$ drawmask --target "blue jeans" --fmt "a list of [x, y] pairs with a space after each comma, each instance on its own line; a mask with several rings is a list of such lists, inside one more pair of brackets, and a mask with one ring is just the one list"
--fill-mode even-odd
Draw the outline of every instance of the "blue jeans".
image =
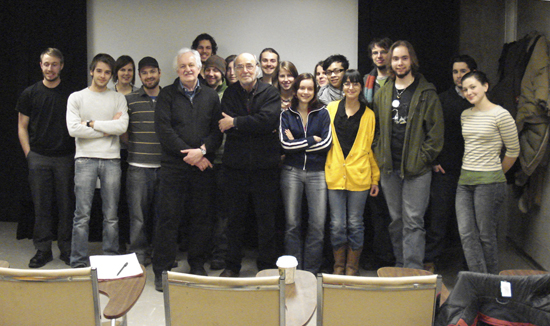
[[[130, 244], [129, 251], [136, 253], [139, 261], [143, 264], [146, 256], [150, 253], [151, 241], [158, 218], [159, 198], [159, 174], [160, 168], [146, 168], [129, 165], [126, 180], [126, 194], [128, 202], [130, 221]], [[147, 227], [152, 220], [153, 230], [147, 230]]]
[[120, 180], [121, 176], [120, 159], [78, 158], [75, 161], [75, 186], [76, 208], [73, 223], [72, 241], [71, 262], [71, 267], [82, 265], [88, 265], [88, 242], [90, 214], [97, 177], [99, 177], [101, 182], [101, 190], [103, 221], [103, 241], [102, 246], [104, 254], [114, 255], [118, 254], [119, 243], [118, 238], [118, 218], [117, 213], [120, 191]]
[[459, 230], [460, 235], [465, 257], [470, 271], [483, 273], [498, 274], [498, 259], [497, 232], [498, 216], [505, 197], [506, 188], [505, 183], [491, 183], [493, 184], [470, 185], [459, 185], [457, 189], [456, 202], [456, 211]]
[[[282, 196], [286, 214], [285, 247], [285, 253], [296, 257], [298, 261], [298, 268], [311, 272], [315, 274], [319, 271], [322, 261], [323, 240], [324, 234], [324, 228], [326, 217], [327, 195], [327, 189], [324, 171], [309, 171], [300, 169], [283, 164], [281, 175], [281, 186]], [[305, 188], [309, 214], [305, 245], [302, 244], [301, 230], [302, 216], [302, 196]]]
[[[74, 154], [56, 157], [46, 156], [30, 151], [27, 156], [29, 171], [29, 182], [31, 190], [35, 212], [35, 220], [33, 234], [33, 242], [36, 249], [45, 252], [51, 251], [52, 240], [55, 238], [53, 230], [57, 228], [57, 234], [58, 246], [62, 254], [69, 254], [71, 250], [72, 223], [74, 211]], [[52, 213], [54, 198], [57, 204], [59, 221], [57, 225], [53, 225], [54, 219]]]
[[424, 215], [429, 201], [430, 191], [430, 186], [432, 175], [431, 171], [423, 175], [407, 179], [400, 178], [399, 171], [394, 171], [390, 174], [381, 174], [381, 181], [384, 191], [384, 193], [392, 221], [389, 227], [390, 236], [392, 240], [396, 262], [396, 266], [401, 267], [410, 268], [423, 269], [423, 262], [425, 251], [425, 240]]
[[328, 189], [328, 193], [330, 212], [331, 243], [334, 251], [347, 243], [352, 250], [358, 250], [363, 247], [364, 237], [364, 228], [363, 217], [364, 209], [369, 192], [369, 190], [361, 191], [335, 190]]

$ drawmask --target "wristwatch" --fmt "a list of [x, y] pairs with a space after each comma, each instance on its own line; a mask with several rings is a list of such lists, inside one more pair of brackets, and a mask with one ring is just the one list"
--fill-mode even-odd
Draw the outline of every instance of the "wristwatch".
[[86, 122], [86, 126], [89, 127], [90, 127], [90, 122], [91, 124], [92, 120], [87, 120]]
[[201, 147], [199, 147], [200, 150], [203, 156], [206, 155], [207, 151], [206, 153], [206, 150]]

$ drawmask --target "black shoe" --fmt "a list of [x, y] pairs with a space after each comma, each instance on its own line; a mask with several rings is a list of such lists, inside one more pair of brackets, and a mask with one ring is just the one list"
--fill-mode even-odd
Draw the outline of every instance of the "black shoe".
[[225, 261], [222, 259], [212, 259], [210, 265], [210, 269], [213, 270], [221, 270], [225, 268]]
[[220, 275], [219, 277], [239, 277], [239, 272], [235, 272], [231, 270], [227, 269], [225, 269]]
[[151, 257], [149, 256], [148, 255], [145, 259], [145, 260], [143, 264], [146, 267], [150, 265], [151, 265], [152, 261]]
[[196, 266], [192, 266], [190, 270], [190, 274], [198, 275], [203, 276], [208, 276], [207, 272], [206, 271], [202, 265], [198, 265]]
[[70, 266], [70, 254], [71, 256], [70, 252], [65, 252], [61, 253], [59, 258], [67, 265]]
[[157, 275], [156, 273], [155, 275], [155, 281], [154, 279], [155, 289], [156, 291], [163, 292], [163, 285], [162, 274]]
[[139, 264], [144, 266], [145, 267], [146, 267], [152, 263], [151, 257], [149, 255], [145, 254], [136, 254]]
[[52, 252], [50, 251], [47, 252], [38, 250], [34, 257], [31, 259], [28, 266], [31, 268], [39, 268], [45, 265], [49, 262], [53, 260]]

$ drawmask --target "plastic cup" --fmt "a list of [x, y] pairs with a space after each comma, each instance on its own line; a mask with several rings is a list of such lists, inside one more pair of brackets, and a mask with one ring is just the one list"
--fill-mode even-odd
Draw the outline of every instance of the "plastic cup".
[[284, 274], [285, 280], [285, 284], [292, 284], [294, 283], [295, 275], [296, 268], [298, 264], [297, 259], [293, 256], [288, 255], [284, 255], [284, 256], [279, 257], [276, 263], [278, 267], [279, 273], [282, 277]]

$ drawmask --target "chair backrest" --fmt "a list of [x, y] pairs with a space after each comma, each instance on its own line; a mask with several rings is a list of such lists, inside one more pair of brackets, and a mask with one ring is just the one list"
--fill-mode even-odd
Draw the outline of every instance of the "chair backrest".
[[366, 325], [432, 325], [434, 319], [436, 306], [436, 296], [441, 285], [441, 276], [436, 275], [392, 278], [388, 277], [368, 277], [346, 276], [327, 274], [319, 274], [318, 282], [317, 325]]
[[100, 325], [100, 312], [96, 270], [91, 268], [48, 270], [36, 270], [0, 268], [0, 325], [30, 325], [34, 326], [49, 325]]
[[285, 287], [284, 280], [278, 276], [250, 278], [228, 278], [201, 276], [172, 272], [164, 272], [163, 278], [166, 325], [174, 326], [179, 325], [285, 325]]
[[546, 274], [550, 273], [548, 271], [538, 270], [528, 270], [516, 269], [512, 269], [510, 270], [504, 270], [499, 272], [499, 275], [504, 276], [521, 276], [540, 275]]

